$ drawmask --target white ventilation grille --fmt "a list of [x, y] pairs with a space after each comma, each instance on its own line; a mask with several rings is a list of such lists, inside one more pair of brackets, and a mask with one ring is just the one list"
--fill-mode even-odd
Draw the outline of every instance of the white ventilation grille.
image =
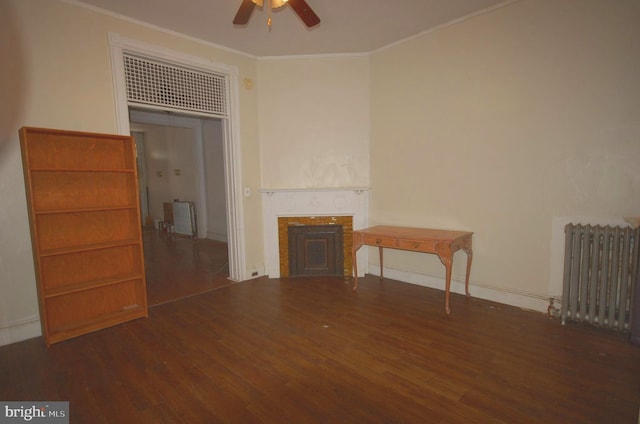
[[124, 62], [127, 97], [128, 101], [134, 103], [166, 107], [209, 114], [223, 117], [227, 117], [226, 86], [226, 80], [223, 76], [183, 67], [176, 66], [162, 62], [136, 56], [124, 54]]

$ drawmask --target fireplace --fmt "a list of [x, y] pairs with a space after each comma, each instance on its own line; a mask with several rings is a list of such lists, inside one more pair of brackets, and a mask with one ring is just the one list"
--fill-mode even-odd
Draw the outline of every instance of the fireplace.
[[[352, 262], [351, 254], [353, 230], [368, 227], [368, 206], [369, 192], [367, 188], [343, 188], [339, 189], [262, 189], [265, 262], [265, 272], [271, 279], [290, 275], [289, 239], [288, 230], [293, 226], [327, 225], [342, 226], [342, 271], [337, 271], [336, 275], [352, 276]], [[364, 273], [368, 269], [365, 249], [359, 249], [358, 254], [359, 273]], [[316, 249], [328, 247], [327, 240], [315, 245]]]

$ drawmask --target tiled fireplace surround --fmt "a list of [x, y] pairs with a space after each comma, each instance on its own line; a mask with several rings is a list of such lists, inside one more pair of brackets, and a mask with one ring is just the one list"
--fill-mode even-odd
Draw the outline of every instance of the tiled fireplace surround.
[[[305, 222], [317, 221], [322, 222], [341, 217], [352, 217], [353, 229], [357, 230], [368, 227], [369, 188], [319, 188], [317, 189], [262, 189], [265, 261], [265, 272], [271, 278], [279, 278], [281, 274], [281, 264], [284, 262], [288, 263], [288, 257], [283, 261], [281, 257], [281, 251], [288, 252], [280, 247], [280, 238], [278, 228], [278, 219], [287, 217], [306, 218]], [[357, 254], [360, 277], [368, 268], [366, 254], [366, 249], [360, 249]], [[317, 218], [310, 221], [311, 216]], [[350, 233], [346, 236], [350, 239]]]

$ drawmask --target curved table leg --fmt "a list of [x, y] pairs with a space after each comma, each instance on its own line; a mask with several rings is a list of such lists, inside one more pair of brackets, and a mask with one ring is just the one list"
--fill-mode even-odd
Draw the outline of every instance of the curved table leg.
[[354, 280], [354, 284], [352, 290], [352, 291], [356, 292], [358, 285], [358, 275], [357, 256], [356, 254], [358, 249], [362, 246], [362, 242], [360, 238], [354, 237], [353, 243], [352, 246], [352, 258], [353, 264]]
[[450, 299], [450, 287], [451, 283], [452, 265], [452, 258], [444, 258], [440, 257], [441, 260], [445, 266], [446, 272], [445, 300], [445, 311], [448, 316], [451, 312], [449, 303]]
[[356, 254], [356, 250], [355, 249], [352, 251], [354, 279], [354, 284], [352, 290], [355, 292], [357, 290], [358, 284], [358, 271]]
[[467, 255], [467, 262], [466, 273], [465, 286], [466, 296], [470, 298], [469, 285], [470, 273], [473, 255], [472, 248], [467, 248], [469, 249], [464, 249], [464, 250]]

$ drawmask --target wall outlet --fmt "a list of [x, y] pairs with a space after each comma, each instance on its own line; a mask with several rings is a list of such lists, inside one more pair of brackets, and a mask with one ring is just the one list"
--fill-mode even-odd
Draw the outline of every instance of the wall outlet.
[[265, 271], [264, 264], [260, 264], [249, 267], [247, 270], [248, 271], [247, 275], [248, 275], [250, 279], [259, 277], [265, 275]]

